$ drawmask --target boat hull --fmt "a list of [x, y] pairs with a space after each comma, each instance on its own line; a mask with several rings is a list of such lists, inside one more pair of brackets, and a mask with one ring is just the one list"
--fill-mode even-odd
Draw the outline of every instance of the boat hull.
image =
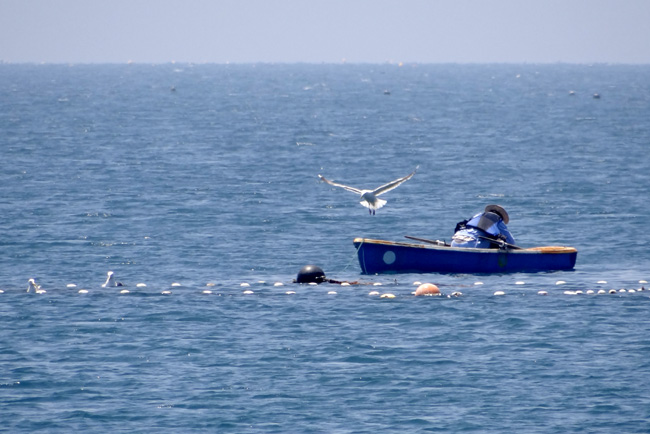
[[396, 242], [355, 237], [354, 241], [361, 269], [363, 274], [401, 273], [501, 273], [570, 270], [574, 268], [577, 257], [577, 250], [572, 247], [554, 246], [536, 247], [525, 249], [482, 249]]

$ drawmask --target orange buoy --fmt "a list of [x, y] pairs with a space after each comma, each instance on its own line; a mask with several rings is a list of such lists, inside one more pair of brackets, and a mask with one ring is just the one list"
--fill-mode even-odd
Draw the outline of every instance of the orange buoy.
[[433, 296], [438, 296], [442, 295], [439, 289], [435, 284], [428, 283], [424, 283], [420, 285], [419, 285], [416, 291], [415, 292], [415, 296], [422, 296], [426, 295]]

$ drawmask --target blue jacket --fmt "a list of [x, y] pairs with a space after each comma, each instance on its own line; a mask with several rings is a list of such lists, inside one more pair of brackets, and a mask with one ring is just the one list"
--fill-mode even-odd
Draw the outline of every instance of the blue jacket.
[[510, 244], [515, 244], [515, 240], [509, 231], [506, 225], [498, 214], [489, 212], [487, 213], [480, 213], [474, 216], [462, 226], [458, 228], [457, 232], [452, 236], [452, 247], [462, 247], [489, 248], [494, 245], [489, 239], [501, 239]]

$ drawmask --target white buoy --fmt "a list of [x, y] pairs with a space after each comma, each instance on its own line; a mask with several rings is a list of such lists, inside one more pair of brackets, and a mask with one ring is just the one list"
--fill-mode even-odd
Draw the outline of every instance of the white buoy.
[[609, 294], [615, 294], [618, 292], [614, 289], [610, 289], [609, 292]]
[[600, 280], [596, 283], [599, 284], [607, 284], [607, 281], [604, 280]]
[[168, 290], [163, 290], [161, 293], [161, 294], [166, 295], [171, 295], [172, 293], [172, 291]]
[[136, 287], [146, 287], [148, 286], [144, 283], [138, 283], [137, 282]]
[[124, 289], [120, 291], [120, 294], [128, 294], [131, 292], [127, 289]]
[[367, 295], [372, 296], [377, 296], [381, 294], [377, 291], [372, 291]]
[[216, 286], [216, 284], [212, 282], [209, 282], [205, 285], [208, 287], [212, 287]]
[[594, 294], [594, 291], [592, 290], [588, 290], [587, 289], [586, 294], [591, 294], [589, 295]]
[[182, 284], [177, 282], [174, 282], [170, 284], [172, 285], [170, 286], [174, 287], [178, 287], [182, 286]]
[[253, 294], [255, 293], [251, 290], [246, 290], [242, 292], [244, 293], [242, 294], [248, 294], [246, 295]]
[[478, 281], [473, 284], [476, 286], [483, 285], [484, 283], [480, 281]]
[[634, 293], [637, 291], [633, 289], [629, 289], [628, 292], [630, 293]]
[[463, 295], [462, 292], [458, 291], [455, 291], [451, 293], [451, 296], [455, 297], [459, 297]]
[[639, 282], [637, 283], [645, 284], [649, 283], [645, 280], [639, 280]]
[[622, 293], [628, 292], [625, 290], [627, 289], [621, 289], [617, 292]]
[[210, 290], [205, 290], [201, 292], [204, 294], [210, 294], [214, 293]]
[[515, 285], [525, 285], [525, 282], [523, 281], [519, 281], [515, 282]]
[[80, 294], [88, 294], [89, 291], [85, 289], [81, 289], [77, 292]]
[[330, 291], [326, 294], [331, 295], [337, 295], [337, 292], [335, 291]]
[[380, 298], [389, 298], [391, 299], [397, 297], [394, 294], [390, 293], [385, 293], [381, 295]]
[[319, 284], [315, 282], [309, 282], [308, 285], [312, 286], [316, 286]]
[[72, 283], [68, 284], [65, 286], [68, 288], [76, 288], [77, 286], [76, 284]]
[[373, 283], [373, 286], [382, 286], [382, 283], [380, 282], [377, 282]]
[[578, 294], [574, 291], [570, 291], [568, 290], [563, 292], [565, 293], [563, 294], [568, 295], [574, 295]]
[[276, 287], [280, 287], [285, 285], [281, 282], [275, 282], [274, 285]]
[[291, 290], [287, 291], [286, 290], [285, 294], [290, 295], [296, 294], [296, 292]]
[[538, 290], [538, 295], [548, 295], [548, 292], [543, 290], [539, 291]]
[[598, 290], [597, 294], [604, 294], [608, 293], [603, 289], [599, 289], [601, 290]]
[[348, 282], [343, 282], [339, 285], [343, 286], [348, 287], [350, 286], [350, 283]]
[[245, 282], [243, 283], [241, 283], [240, 286], [243, 287], [250, 287], [250, 284]]
[[562, 285], [566, 283], [566, 282], [562, 280], [559, 280], [554, 284], [558, 285]]
[[501, 296], [505, 295], [505, 292], [503, 291], [496, 291], [492, 294], [495, 296]]
[[5, 291], [0, 289], [0, 294], [5, 293], [3, 292]]

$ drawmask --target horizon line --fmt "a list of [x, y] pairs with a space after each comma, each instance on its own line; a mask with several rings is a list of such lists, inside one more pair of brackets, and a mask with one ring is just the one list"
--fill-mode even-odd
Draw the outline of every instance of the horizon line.
[[555, 65], [582, 66], [649, 66], [650, 62], [646, 63], [626, 62], [578, 62], [556, 61], [551, 62], [507, 61], [482, 62], [476, 61], [406, 62], [385, 61], [379, 62], [364, 61], [354, 62], [345, 60], [336, 62], [332, 61], [321, 61], [317, 62], [307, 61], [244, 61], [238, 62], [226, 61], [222, 62], [214, 61], [199, 62], [195, 61], [159, 61], [153, 62], [129, 60], [125, 61], [81, 61], [77, 62], [63, 61], [13, 61], [0, 59], [0, 65], [70, 66], [132, 65], [140, 66], [147, 65], [151, 66], [174, 65], [220, 65], [224, 66], [233, 65], [237, 66], [276, 65], [372, 65], [380, 65], [402, 67], [408, 66], [412, 67], [438, 65], [532, 65], [538, 65], [542, 66]]

